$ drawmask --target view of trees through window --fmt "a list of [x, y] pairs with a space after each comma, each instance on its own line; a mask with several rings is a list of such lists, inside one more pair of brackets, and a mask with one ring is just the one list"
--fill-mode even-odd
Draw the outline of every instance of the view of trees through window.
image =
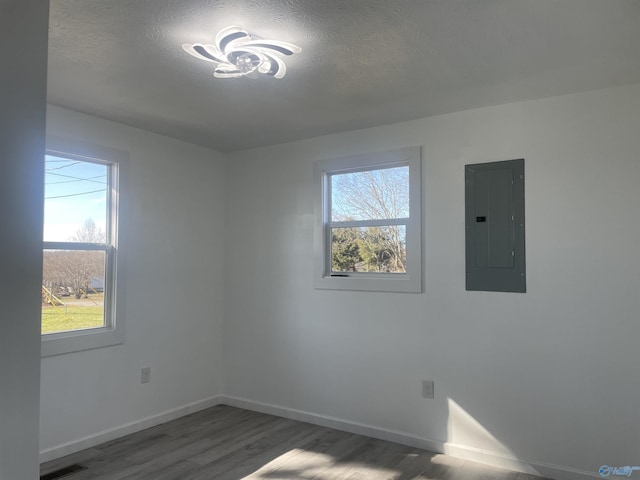
[[331, 175], [331, 268], [333, 272], [371, 272], [406, 273], [406, 222], [409, 216], [409, 166], [396, 167], [337, 174]]
[[108, 192], [109, 178], [107, 165], [48, 155], [45, 158], [45, 199], [42, 298], [42, 333], [53, 333], [105, 326], [105, 294], [107, 251]]

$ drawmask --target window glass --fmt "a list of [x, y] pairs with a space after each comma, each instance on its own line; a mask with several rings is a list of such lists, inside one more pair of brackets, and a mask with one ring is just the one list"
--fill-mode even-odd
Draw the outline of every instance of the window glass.
[[106, 242], [105, 233], [107, 228], [108, 202], [108, 165], [46, 155], [45, 160], [44, 241], [54, 242], [78, 242], [101, 243]]
[[42, 295], [43, 299], [42, 316], [42, 333], [51, 333], [101, 327], [105, 326], [105, 304], [104, 300], [105, 286], [105, 252], [88, 250], [54, 250], [46, 249], [43, 253], [43, 278]]
[[332, 272], [349, 272], [406, 273], [406, 225], [395, 225], [392, 226], [331, 228], [331, 250]]
[[397, 167], [331, 175], [331, 221], [362, 220], [373, 220], [409, 217], [409, 166]]
[[73, 331], [109, 327], [113, 324], [109, 314], [109, 303], [114, 257], [113, 244], [110, 232], [111, 215], [114, 210], [109, 204], [112, 164], [95, 161], [80, 160], [73, 156], [45, 155], [45, 193], [44, 204], [42, 302], [42, 333], [46, 335]]

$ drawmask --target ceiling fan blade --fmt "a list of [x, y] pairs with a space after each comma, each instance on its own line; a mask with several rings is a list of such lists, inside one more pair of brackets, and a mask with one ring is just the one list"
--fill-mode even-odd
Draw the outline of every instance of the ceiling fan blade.
[[247, 42], [243, 42], [243, 47], [250, 46], [256, 48], [267, 49], [275, 51], [288, 56], [302, 51], [301, 47], [285, 42], [278, 41], [274, 40], [264, 40], [252, 40]]
[[286, 73], [286, 65], [282, 60], [277, 57], [264, 54], [266, 58], [270, 63], [271, 61], [271, 66], [270, 70], [265, 74], [272, 76], [279, 79], [284, 77]]
[[200, 44], [183, 44], [182, 47], [186, 52], [195, 57], [203, 60], [218, 63], [225, 61], [220, 57], [216, 56], [214, 52], [212, 52], [213, 46]]
[[220, 52], [225, 52], [226, 47], [231, 43], [243, 38], [250, 38], [249, 34], [239, 26], [230, 26], [220, 31], [216, 36], [216, 46]]

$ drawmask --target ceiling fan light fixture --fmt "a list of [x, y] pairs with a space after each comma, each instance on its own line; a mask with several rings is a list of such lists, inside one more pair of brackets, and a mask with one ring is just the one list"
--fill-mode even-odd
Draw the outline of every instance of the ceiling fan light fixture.
[[182, 48], [188, 53], [196, 58], [216, 64], [214, 71], [214, 78], [235, 78], [245, 76], [252, 78], [257, 78], [262, 75], [271, 76], [275, 78], [283, 78], [286, 73], [286, 65], [280, 56], [290, 56], [303, 51], [300, 47], [283, 41], [263, 39], [249, 33], [239, 26], [230, 26], [217, 33], [214, 44], [183, 44]]

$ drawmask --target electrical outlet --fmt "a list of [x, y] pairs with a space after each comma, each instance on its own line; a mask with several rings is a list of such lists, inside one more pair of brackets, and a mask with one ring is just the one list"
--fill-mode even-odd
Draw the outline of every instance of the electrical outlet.
[[150, 382], [150, 367], [143, 367], [141, 370], [141, 383], [146, 383]]
[[423, 380], [422, 383], [422, 389], [423, 397], [426, 398], [433, 399], [434, 397], [434, 382], [429, 380]]

